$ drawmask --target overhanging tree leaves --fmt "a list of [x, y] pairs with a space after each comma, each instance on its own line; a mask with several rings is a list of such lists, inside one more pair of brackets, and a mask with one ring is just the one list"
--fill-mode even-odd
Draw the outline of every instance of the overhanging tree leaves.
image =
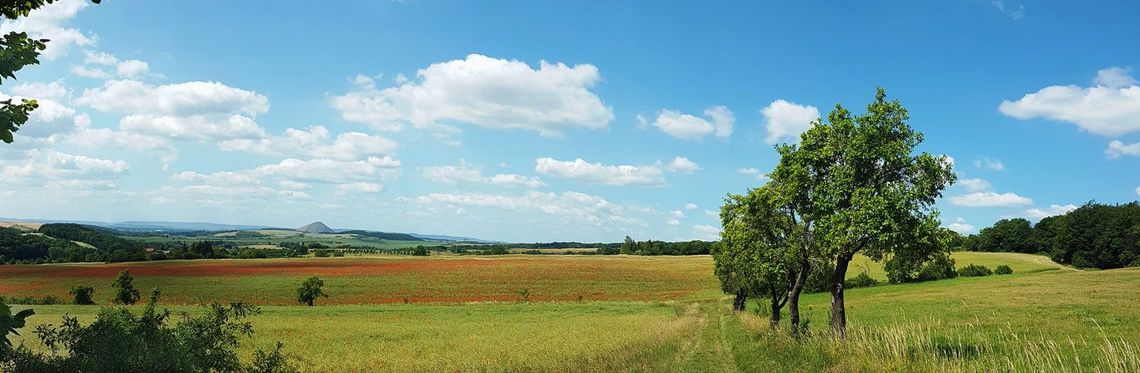
[[[39, 63], [39, 53], [46, 49], [49, 39], [32, 39], [26, 33], [12, 31], [0, 37], [0, 85], [3, 79], [15, 79], [15, 73], [26, 66]], [[34, 99], [22, 99], [17, 102], [10, 98], [0, 101], [0, 141], [11, 143], [14, 139], [13, 134], [28, 120], [30, 112], [36, 109], [38, 105]], [[12, 20], [22, 17], [26, 17], [30, 12], [56, 0], [6, 0], [0, 3], [0, 13], [4, 18]], [[91, 0], [94, 4], [99, 4], [102, 0]]]
[[29, 308], [13, 314], [10, 307], [6, 304], [0, 301], [0, 362], [4, 361], [13, 351], [13, 344], [8, 338], [8, 334], [19, 335], [18, 329], [23, 328], [26, 323], [26, 318], [34, 315], [34, 311]]
[[771, 176], [773, 181], [787, 186], [787, 196], [811, 222], [804, 236], [810, 240], [814, 255], [834, 268], [831, 277], [832, 302], [830, 327], [834, 336], [845, 337], [846, 323], [844, 300], [844, 282], [849, 263], [857, 253], [862, 253], [876, 261], [893, 254], [906, 255], [923, 248], [918, 246], [930, 242], [939, 232], [937, 212], [932, 205], [945, 187], [955, 181], [952, 165], [943, 157], [925, 153], [913, 154], [915, 147], [923, 141], [923, 135], [909, 127], [907, 110], [897, 101], [887, 101], [884, 89], [878, 88], [874, 102], [868, 105], [866, 114], [855, 116], [839, 104], [828, 116], [827, 121], [818, 121], [802, 135], [800, 144], [778, 146], [781, 161]]

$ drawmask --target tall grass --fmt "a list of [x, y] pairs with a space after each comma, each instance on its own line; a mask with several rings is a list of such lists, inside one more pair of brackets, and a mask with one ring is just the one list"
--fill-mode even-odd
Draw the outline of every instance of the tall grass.
[[734, 346], [756, 355], [744, 358], [755, 363], [772, 364], [768, 368], [787, 371], [825, 370], [842, 372], [859, 371], [944, 372], [1030, 371], [1053, 372], [1140, 372], [1140, 351], [1134, 343], [1118, 337], [1111, 337], [1102, 330], [1099, 338], [1087, 339], [1053, 335], [1022, 335], [1012, 329], [983, 330], [970, 324], [951, 326], [942, 325], [936, 320], [878, 326], [850, 326], [845, 340], [834, 339], [827, 332], [811, 332], [797, 339], [781, 331], [768, 330], [765, 322], [756, 315], [740, 314], [741, 322], [751, 336], [746, 338]]

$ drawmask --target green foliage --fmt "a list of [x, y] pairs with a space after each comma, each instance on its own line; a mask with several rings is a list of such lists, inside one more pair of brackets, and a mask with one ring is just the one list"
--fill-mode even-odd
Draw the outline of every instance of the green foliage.
[[36, 263], [59, 262], [71, 262], [84, 261], [90, 256], [102, 258], [99, 252], [84, 248], [68, 240], [56, 239], [33, 234], [29, 234], [15, 229], [0, 227], [0, 264], [7, 263]]
[[1032, 239], [1033, 231], [1029, 221], [1021, 218], [998, 220], [992, 227], [981, 229], [973, 250], [989, 252], [1004, 252], [1035, 253], [1040, 249], [1033, 244]]
[[0, 362], [4, 361], [13, 353], [12, 343], [9, 339], [8, 334], [19, 335], [18, 329], [23, 328], [26, 324], [26, 318], [34, 315], [34, 311], [29, 308], [13, 314], [11, 308], [1, 300], [0, 302]]
[[140, 298], [140, 294], [133, 284], [134, 279], [129, 270], [124, 270], [119, 272], [112, 285], [113, 287], [118, 289], [115, 298], [113, 299], [113, 303], [126, 305], [131, 305], [137, 302]]
[[143, 244], [124, 239], [116, 235], [117, 231], [104, 228], [68, 223], [61, 224], [44, 224], [39, 228], [38, 232], [53, 238], [87, 243], [95, 247], [97, 260], [114, 262], [131, 261], [140, 261], [146, 259]]
[[425, 247], [421, 246], [417, 246], [412, 252], [413, 257], [414, 256], [429, 256], [430, 254], [428, 250]]
[[995, 268], [994, 273], [998, 275], [1004, 275], [1013, 274], [1013, 270], [1010, 266], [1006, 265], [1000, 265]]
[[328, 296], [323, 290], [324, 282], [319, 278], [314, 276], [305, 280], [297, 290], [297, 302], [311, 306], [313, 306], [316, 298], [321, 297], [327, 298]]
[[921, 237], [919, 241], [912, 244], [912, 250], [900, 251], [893, 253], [885, 260], [884, 266], [890, 283], [900, 283], [936, 280], [957, 277], [954, 272], [953, 261], [949, 256], [949, 250], [962, 239], [958, 233], [944, 228], [939, 228], [934, 235]]
[[315, 257], [329, 257], [330, 255], [330, 251], [326, 249], [317, 249], [312, 251]]
[[184, 314], [174, 326], [170, 325], [170, 311], [156, 308], [159, 293], [156, 289], [142, 313], [138, 315], [125, 308], [105, 307], [90, 325], [81, 325], [75, 317], [64, 316], [60, 326], [42, 325], [35, 332], [41, 342], [51, 350], [51, 354], [40, 354], [24, 348], [18, 349], [12, 362], [14, 371], [162, 372], [287, 372], [296, 371], [290, 359], [282, 353], [280, 343], [273, 352], [257, 351], [250, 365], [241, 362], [236, 351], [241, 339], [251, 337], [254, 329], [247, 318], [260, 313], [260, 309], [241, 303], [224, 304], [212, 303], [199, 315]]
[[936, 256], [930, 261], [923, 266], [916, 279], [918, 281], [933, 281], [937, 280], [950, 279], [958, 277], [958, 273], [955, 267], [955, 261], [948, 254], [944, 254]]
[[979, 277], [992, 275], [994, 272], [987, 267], [973, 264], [970, 264], [957, 270], [958, 275], [965, 277]]
[[78, 285], [74, 287], [68, 292], [73, 296], [73, 303], [79, 305], [91, 305], [95, 304], [93, 298], [94, 288], [90, 286], [82, 285]]
[[944, 189], [957, 179], [945, 157], [925, 153], [913, 154], [924, 136], [910, 127], [908, 111], [897, 101], [888, 101], [884, 90], [880, 87], [865, 114], [856, 116], [840, 105], [802, 134], [800, 143], [779, 145], [780, 162], [770, 176], [785, 200], [790, 201], [808, 222], [812, 256], [835, 267], [831, 279], [834, 291], [832, 331], [842, 337], [846, 328], [842, 284], [849, 263], [858, 252], [876, 261], [891, 255], [910, 262], [922, 262], [944, 248], [939, 243], [939, 222], [934, 203]]
[[878, 286], [880, 283], [869, 275], [865, 270], [855, 277], [850, 279], [846, 279], [844, 284], [845, 288], [858, 288], [871, 287]]
[[982, 230], [979, 235], [968, 237], [966, 246], [967, 250], [984, 251], [1005, 251], [1039, 253], [1047, 254], [1056, 262], [1082, 268], [1109, 269], [1140, 265], [1140, 202], [1112, 205], [1089, 202], [1077, 209], [1062, 215], [1044, 218], [1030, 229], [1024, 219], [1001, 220], [993, 226]]

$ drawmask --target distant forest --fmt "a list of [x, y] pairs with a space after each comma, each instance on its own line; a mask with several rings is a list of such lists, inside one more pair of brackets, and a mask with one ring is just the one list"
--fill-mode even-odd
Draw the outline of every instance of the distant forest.
[[458, 244], [430, 246], [422, 246], [425, 250], [449, 252], [460, 254], [502, 255], [521, 250], [525, 254], [543, 254], [542, 249], [596, 249], [591, 251], [567, 251], [562, 254], [597, 255], [615, 255], [619, 254], [655, 256], [660, 255], [708, 255], [719, 241], [704, 241], [696, 240], [690, 241], [670, 242], [650, 240], [638, 242], [627, 236], [623, 243], [591, 243], [569, 242], [533, 243], [472, 244]]
[[964, 238], [961, 247], [971, 251], [1031, 253], [1048, 256], [1056, 262], [1082, 268], [1108, 269], [1140, 265], [1140, 202], [1112, 205], [1089, 202], [1077, 209], [1062, 215], [1047, 217], [1032, 226], [1028, 220], [1019, 218], [1001, 220], [976, 234]]

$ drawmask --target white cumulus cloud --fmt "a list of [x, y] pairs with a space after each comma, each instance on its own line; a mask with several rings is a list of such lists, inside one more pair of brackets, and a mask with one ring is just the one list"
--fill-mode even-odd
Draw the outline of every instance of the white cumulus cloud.
[[1029, 198], [1018, 195], [1012, 192], [1003, 193], [989, 192], [976, 192], [958, 196], [954, 196], [950, 198], [951, 202], [956, 205], [968, 207], [1000, 207], [1017, 206], [1032, 205], [1033, 201]]
[[661, 110], [652, 125], [668, 135], [681, 139], [696, 140], [712, 134], [719, 138], [727, 138], [731, 136], [735, 119], [733, 114], [726, 106], [713, 106], [704, 111], [705, 118], [702, 118], [672, 110]]
[[665, 181], [661, 167], [657, 165], [604, 165], [600, 163], [591, 163], [579, 158], [572, 161], [562, 161], [547, 157], [536, 159], [536, 169], [538, 173], [577, 180], [589, 183], [622, 186], [632, 185], [651, 186], [665, 185]]
[[950, 224], [944, 225], [944, 227], [964, 235], [976, 232], [976, 228], [972, 225], [967, 223], [963, 218], [958, 218], [955, 222]]
[[1031, 208], [1026, 211], [1027, 216], [1036, 220], [1039, 220], [1050, 216], [1061, 215], [1077, 209], [1079, 207], [1073, 204], [1061, 205], [1054, 204], [1045, 209], [1037, 208]]
[[1040, 118], [1071, 123], [1088, 132], [1104, 136], [1116, 136], [1140, 131], [1140, 87], [1125, 69], [1113, 67], [1099, 71], [1092, 87], [1082, 87], [1074, 85], [1057, 85], [1045, 87], [1034, 93], [1030, 93], [1015, 101], [1004, 100], [998, 108], [1001, 113], [1022, 120]]
[[536, 69], [523, 62], [472, 54], [463, 59], [433, 64], [418, 71], [415, 79], [397, 79], [397, 86], [380, 89], [372, 77], [358, 76], [354, 81], [356, 88], [346, 94], [334, 97], [331, 103], [344, 120], [369, 125], [379, 130], [396, 131], [409, 124], [417, 128], [430, 128], [454, 131], [454, 124], [469, 124], [487, 128], [531, 130], [547, 136], [557, 136], [570, 129], [598, 129], [607, 127], [613, 118], [613, 113], [591, 89], [601, 78], [596, 67], [588, 64], [570, 65], [541, 61]]
[[1125, 155], [1134, 156], [1140, 156], [1140, 142], [1130, 144], [1126, 144], [1118, 140], [1110, 141], [1108, 148], [1105, 150], [1106, 156], [1110, 159], [1115, 159]]
[[801, 133], [811, 128], [812, 122], [820, 118], [820, 113], [816, 107], [808, 105], [799, 105], [782, 99], [778, 99], [760, 111], [765, 120], [766, 127], [768, 134], [765, 141], [771, 145], [782, 140], [789, 140], [793, 142], [798, 142]]
[[680, 172], [690, 174], [701, 170], [698, 164], [690, 160], [686, 157], [676, 156], [666, 167], [669, 171], [676, 172]]
[[336, 160], [349, 161], [364, 159], [370, 156], [391, 155], [399, 146], [397, 142], [386, 137], [356, 132], [339, 133], [334, 139], [325, 126], [313, 126], [304, 130], [288, 128], [282, 136], [268, 136], [258, 139], [233, 139], [220, 142], [219, 147], [224, 151], [237, 151], [268, 155], [279, 155], [297, 157], [328, 158]]

